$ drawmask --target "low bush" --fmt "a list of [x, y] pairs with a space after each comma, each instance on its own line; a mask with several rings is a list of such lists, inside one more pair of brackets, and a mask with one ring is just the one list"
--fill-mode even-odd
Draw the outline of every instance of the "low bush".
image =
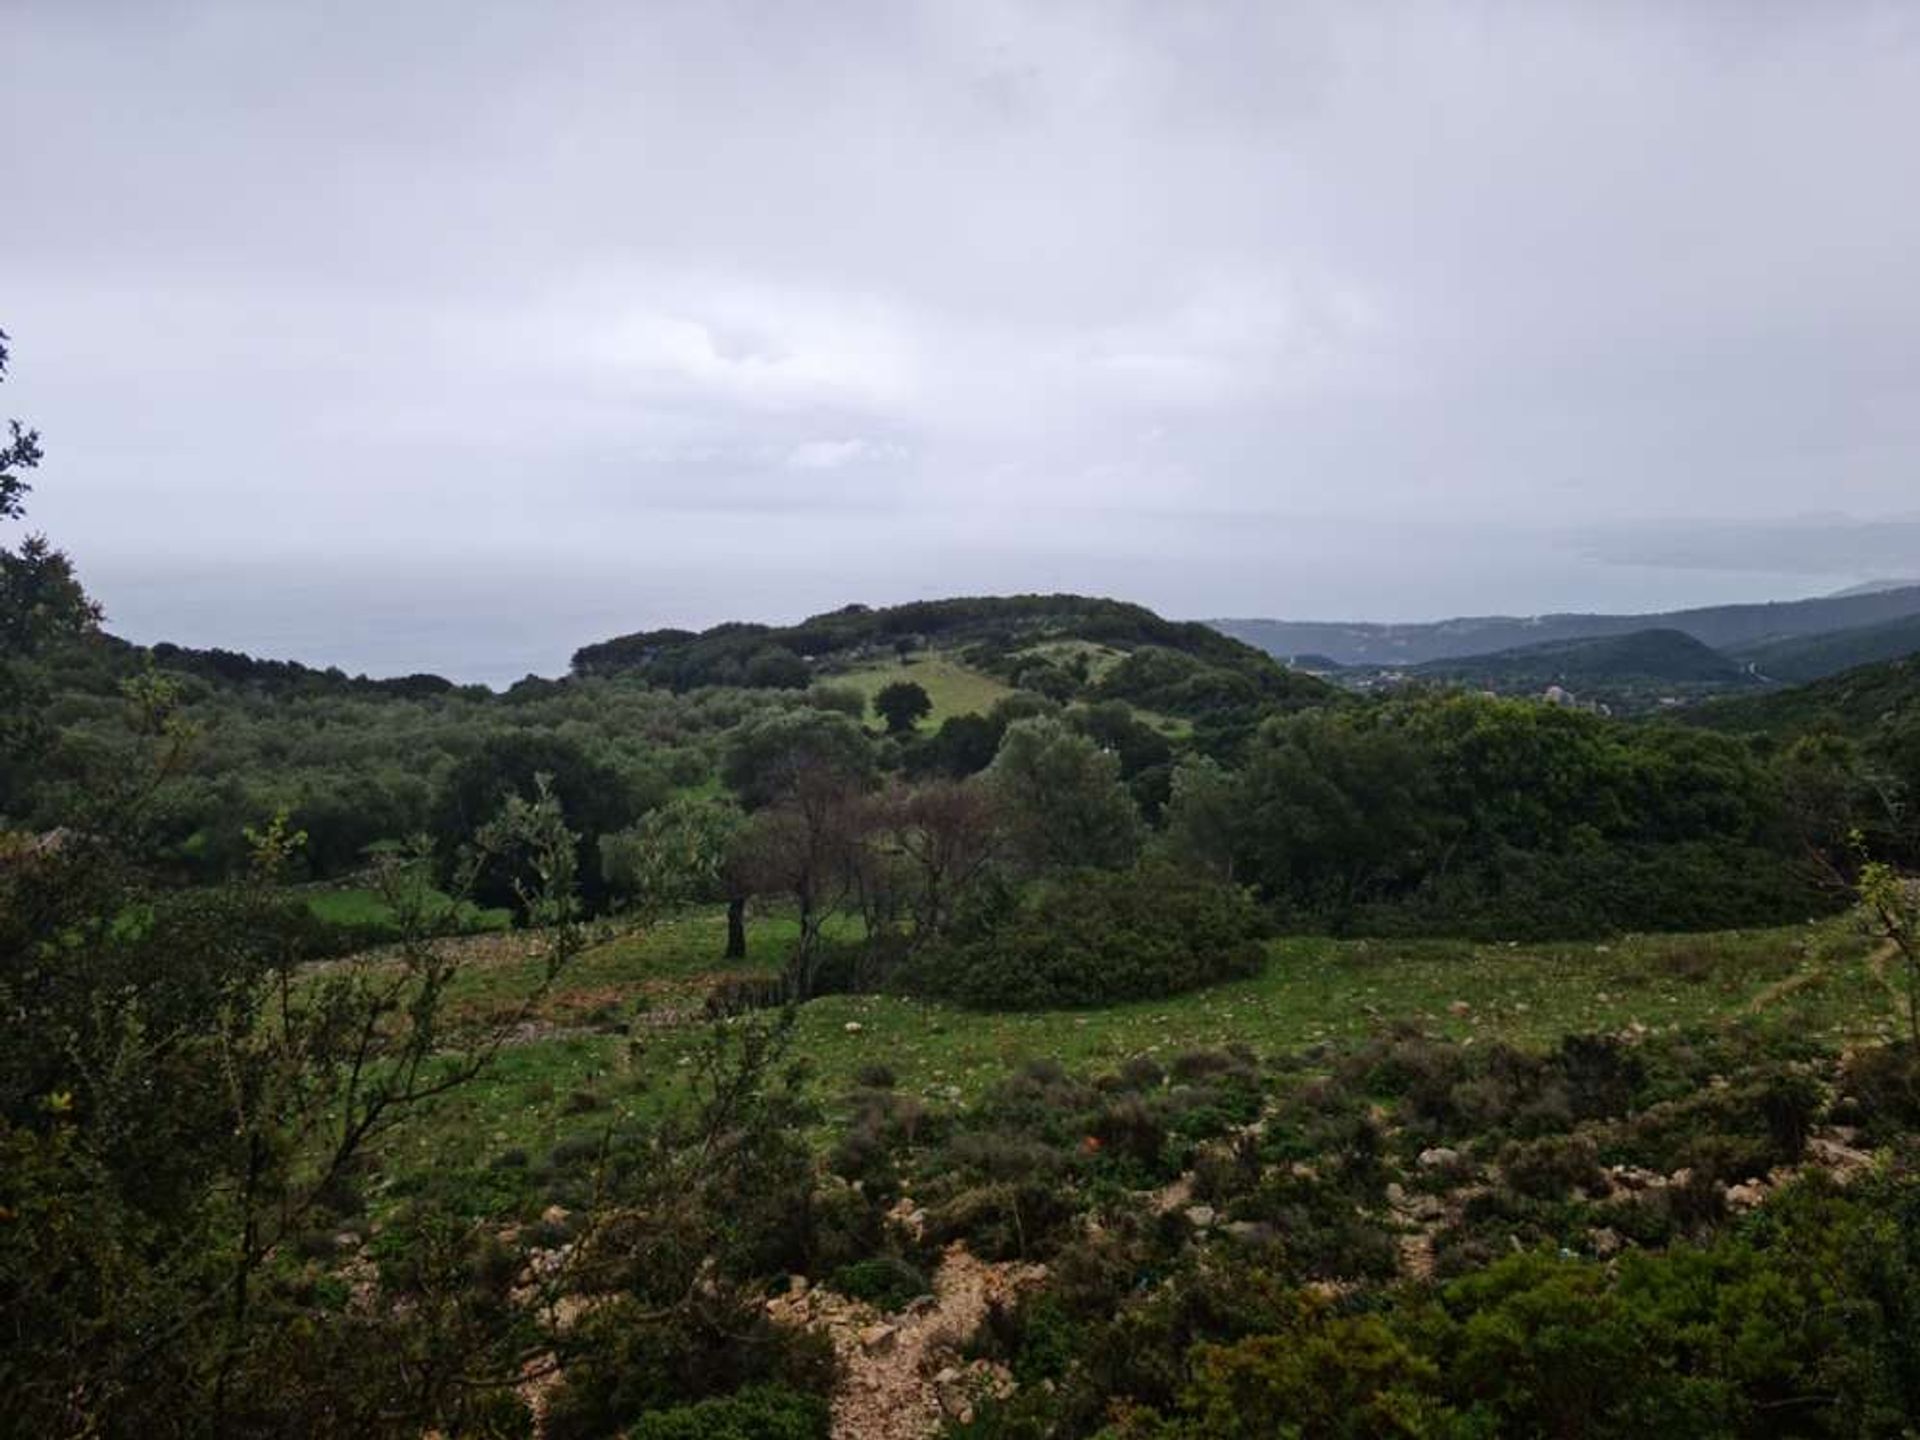
[[1264, 921], [1245, 893], [1170, 866], [1150, 863], [1124, 872], [1082, 871], [1037, 884], [999, 913], [978, 919], [934, 964], [919, 969], [921, 983], [970, 1005], [990, 1009], [1076, 1007], [1167, 996], [1257, 972], [1262, 962]]
[[628, 1433], [628, 1440], [826, 1440], [830, 1432], [829, 1405], [819, 1397], [775, 1388], [755, 1387], [734, 1394], [643, 1416]]
[[851, 1298], [871, 1304], [885, 1312], [899, 1311], [915, 1298], [932, 1293], [926, 1276], [913, 1265], [898, 1257], [882, 1255], [844, 1265], [834, 1272], [829, 1281], [831, 1288]]

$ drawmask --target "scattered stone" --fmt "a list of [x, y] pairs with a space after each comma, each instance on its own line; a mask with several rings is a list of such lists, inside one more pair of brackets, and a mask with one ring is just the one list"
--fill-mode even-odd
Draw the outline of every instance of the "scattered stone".
[[1206, 1230], [1214, 1225], [1216, 1217], [1216, 1212], [1213, 1207], [1203, 1204], [1189, 1206], [1184, 1213], [1188, 1223], [1198, 1230]]
[[1729, 1206], [1738, 1210], [1752, 1209], [1763, 1203], [1767, 1194], [1766, 1187], [1756, 1182], [1751, 1181], [1728, 1187], [1726, 1194], [1726, 1199]]
[[1853, 1146], [1850, 1142], [1857, 1138], [1857, 1132], [1848, 1127], [1833, 1127], [1834, 1139], [1824, 1135], [1811, 1138], [1807, 1144], [1807, 1155], [1810, 1160], [1836, 1172], [1836, 1178], [1843, 1180], [1850, 1178], [1855, 1173], [1871, 1166], [1873, 1162], [1871, 1155]]
[[1458, 1150], [1448, 1147], [1433, 1147], [1421, 1151], [1418, 1157], [1418, 1164], [1424, 1168], [1433, 1168], [1458, 1165], [1462, 1159]]
[[1456, 1000], [1449, 1003], [1448, 1008], [1449, 1013], [1457, 1017], [1463, 1017], [1471, 1013], [1473, 1007], [1470, 1003], [1463, 1000]]
[[1271, 1243], [1278, 1238], [1278, 1231], [1271, 1225], [1264, 1222], [1234, 1221], [1221, 1226], [1221, 1232], [1236, 1241], [1251, 1246], [1257, 1246]]
[[898, 1327], [887, 1323], [876, 1323], [861, 1330], [859, 1339], [863, 1348], [873, 1352], [883, 1351], [892, 1347], [898, 1335]]
[[844, 1032], [850, 1035], [854, 1035], [862, 1033], [864, 1027], [860, 1021], [847, 1021], [843, 1027]]
[[1593, 1253], [1597, 1258], [1606, 1259], [1618, 1254], [1625, 1244], [1618, 1232], [1609, 1227], [1602, 1227], [1590, 1232], [1590, 1242]]

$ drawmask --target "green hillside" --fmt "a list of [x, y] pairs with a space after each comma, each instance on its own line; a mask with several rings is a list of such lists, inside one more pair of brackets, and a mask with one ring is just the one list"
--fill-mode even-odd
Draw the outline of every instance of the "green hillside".
[[966, 597], [877, 608], [855, 604], [787, 627], [728, 623], [698, 633], [675, 629], [638, 632], [582, 647], [571, 661], [576, 676], [634, 675], [681, 692], [710, 684], [784, 689], [873, 668], [922, 651], [936, 650], [970, 671], [1057, 698], [1118, 699], [1165, 714], [1192, 717], [1254, 706], [1302, 708], [1334, 699], [1335, 691], [1311, 677], [1288, 670], [1258, 649], [1199, 623], [1169, 621], [1136, 604], [1072, 595], [1022, 595], [1005, 597]]
[[1784, 639], [1729, 651], [1729, 655], [1766, 679], [1788, 683], [1802, 683], [1821, 679], [1856, 667], [1899, 658], [1920, 652], [1920, 614], [1875, 624], [1804, 637]]
[[1679, 701], [1688, 701], [1760, 685], [1745, 668], [1679, 630], [1649, 629], [1624, 635], [1540, 643], [1480, 656], [1432, 661], [1406, 669], [1405, 675], [1512, 695], [1538, 695], [1553, 686], [1624, 711], [1647, 710]]
[[1862, 739], [1904, 730], [1920, 731], [1920, 655], [1862, 666], [1806, 684], [1759, 695], [1723, 699], [1701, 705], [1684, 716], [1688, 723], [1724, 731], [1785, 737], [1818, 732], [1836, 733]]
[[1506, 686], [1558, 683], [1565, 685], [1615, 685], [1639, 682], [1668, 682], [1679, 685], [1740, 683], [1744, 675], [1740, 666], [1682, 631], [1671, 629], [1650, 629], [1617, 636], [1543, 643], [1470, 658], [1439, 660], [1412, 667], [1410, 674], [1494, 683]]

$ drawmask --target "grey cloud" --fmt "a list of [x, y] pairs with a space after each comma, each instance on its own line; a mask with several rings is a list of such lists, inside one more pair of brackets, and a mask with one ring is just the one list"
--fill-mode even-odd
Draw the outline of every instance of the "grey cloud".
[[[505, 555], [560, 589], [649, 556], [649, 585], [619, 602], [659, 612], [787, 613], [802, 602], [1060, 584], [1139, 596], [1178, 613], [1367, 614], [1603, 607], [1660, 571], [1661, 603], [1731, 598], [1724, 589], [1849, 577], [1848, 546], [1795, 518], [1817, 506], [1871, 537], [1912, 507], [1920, 442], [1920, 197], [1904, 176], [1920, 121], [1920, 13], [1905, 5], [1046, 4], [628, 5], [602, 0], [538, 7], [16, 2], [7, 9], [0, 156], [15, 214], [0, 232], [0, 320], [16, 337], [8, 405], [41, 424], [51, 453], [34, 518], [67, 545], [124, 624], [160, 623], [165, 575], [214, 574], [237, 550], [432, 604], [393, 564]], [[732, 555], [730, 592], [705, 578], [716, 548]]]

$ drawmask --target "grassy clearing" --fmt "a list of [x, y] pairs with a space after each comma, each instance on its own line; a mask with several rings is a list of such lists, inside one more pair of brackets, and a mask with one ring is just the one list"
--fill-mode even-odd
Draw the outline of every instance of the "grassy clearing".
[[[1049, 1056], [1078, 1071], [1111, 1067], [1132, 1056], [1243, 1044], [1264, 1056], [1306, 1051], [1407, 1021], [1453, 1039], [1549, 1047], [1566, 1033], [1722, 1023], [1783, 1027], [1834, 1045], [1891, 1034], [1894, 1010], [1868, 962], [1870, 946], [1842, 922], [1776, 930], [1627, 938], [1605, 945], [1493, 946], [1444, 941], [1346, 941], [1293, 937], [1275, 940], [1262, 975], [1173, 999], [1090, 1010], [983, 1015], [944, 1004], [877, 996], [832, 996], [802, 1008], [796, 1046], [830, 1111], [864, 1064], [884, 1063], [896, 1073], [900, 1090], [965, 1105], [1026, 1059]], [[737, 968], [720, 962], [724, 927], [719, 913], [699, 913], [609, 940], [579, 957], [542, 1013], [556, 1033], [509, 1049], [486, 1078], [444, 1102], [430, 1131], [393, 1158], [399, 1171], [476, 1167], [504, 1148], [540, 1155], [560, 1140], [645, 1114], [683, 1094], [706, 1029], [700, 1024], [654, 1027], [645, 1016], [666, 1006], [696, 1007], [715, 975]], [[460, 981], [457, 1002], [471, 1014], [509, 1003], [533, 982], [536, 962], [523, 958], [478, 967]], [[792, 935], [790, 922], [763, 919], [751, 927], [749, 969], [776, 968]]]
[[933, 731], [950, 715], [986, 713], [998, 701], [1013, 692], [1000, 680], [971, 669], [938, 652], [926, 652], [901, 661], [856, 669], [828, 677], [831, 683], [848, 685], [860, 690], [870, 702], [880, 689], [897, 681], [912, 681], [924, 687], [933, 706], [929, 715], [921, 720], [919, 729]]
[[[391, 929], [397, 933], [398, 928], [393, 909], [376, 889], [359, 888], [320, 891], [308, 896], [308, 909], [323, 922], [348, 928], [374, 930]], [[451, 927], [463, 932], [506, 931], [512, 924], [512, 912], [503, 908], [482, 908], [469, 901], [456, 902], [438, 890], [428, 892], [427, 906], [436, 923], [450, 923]]]

